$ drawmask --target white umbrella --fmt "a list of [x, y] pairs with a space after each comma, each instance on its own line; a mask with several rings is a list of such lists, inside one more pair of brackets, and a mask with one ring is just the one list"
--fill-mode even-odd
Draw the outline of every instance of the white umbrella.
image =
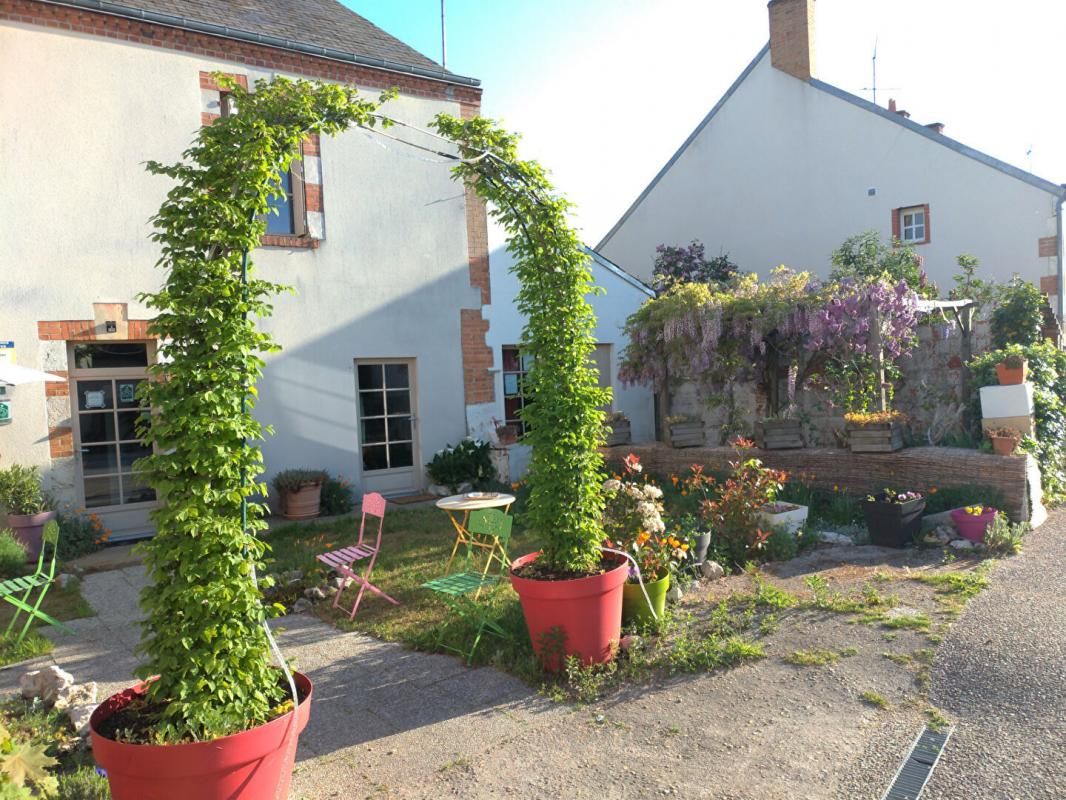
[[59, 376], [14, 364], [0, 361], [0, 383], [16, 385], [38, 382], [63, 382], [68, 379]]

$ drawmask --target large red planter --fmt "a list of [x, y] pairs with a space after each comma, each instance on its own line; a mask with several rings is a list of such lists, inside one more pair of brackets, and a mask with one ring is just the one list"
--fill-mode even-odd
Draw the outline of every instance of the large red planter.
[[41, 551], [43, 529], [45, 524], [56, 517], [56, 511], [48, 511], [39, 513], [27, 515], [7, 514], [7, 525], [12, 531], [16, 539], [26, 546], [28, 561], [36, 561]]
[[961, 536], [976, 543], [983, 543], [985, 534], [988, 528], [994, 520], [997, 513], [995, 509], [991, 509], [980, 515], [967, 514], [963, 508], [951, 510], [951, 518]]
[[577, 655], [585, 665], [609, 661], [620, 638], [623, 593], [622, 589], [628, 574], [628, 563], [622, 559], [617, 567], [603, 574], [571, 580], [552, 581], [527, 579], [514, 575], [513, 570], [533, 562], [541, 553], [534, 553], [515, 560], [512, 564], [511, 582], [520, 600], [534, 650], [547, 670], [556, 672], [563, 666], [564, 656]]
[[[309, 720], [312, 685], [304, 674], [294, 673], [295, 683], [304, 698], [296, 710], [256, 728], [212, 741], [170, 745], [127, 744], [106, 738], [97, 733], [98, 725], [144, 691], [143, 683], [109, 698], [95, 710], [90, 719], [92, 752], [96, 761], [107, 773], [113, 800], [271, 800], [287, 798], [296, 749], [296, 739]], [[289, 731], [294, 721], [296, 731]]]

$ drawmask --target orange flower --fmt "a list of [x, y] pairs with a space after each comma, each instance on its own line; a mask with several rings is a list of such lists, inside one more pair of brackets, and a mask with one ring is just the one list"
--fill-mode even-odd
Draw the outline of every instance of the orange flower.
[[932, 487], [929, 491], [930, 494], [934, 494], [938, 491], [937, 487]]
[[636, 544], [639, 546], [644, 544], [650, 539], [650, 535], [645, 531], [641, 531], [636, 538]]
[[672, 483], [675, 488], [678, 484], [679, 480], [677, 476], [675, 475], [671, 475], [670, 478]]

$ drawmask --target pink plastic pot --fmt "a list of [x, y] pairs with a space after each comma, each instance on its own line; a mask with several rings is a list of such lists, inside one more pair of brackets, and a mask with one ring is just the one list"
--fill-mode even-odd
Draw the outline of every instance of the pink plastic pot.
[[963, 508], [951, 510], [951, 518], [961, 536], [976, 543], [983, 543], [985, 533], [995, 518], [996, 510], [991, 509], [980, 515], [967, 514]]
[[90, 720], [92, 752], [97, 763], [106, 770], [113, 800], [269, 800], [287, 798], [298, 737], [309, 720], [312, 685], [304, 674], [294, 673], [295, 683], [304, 698], [296, 710], [256, 728], [211, 741], [171, 745], [148, 745], [117, 742], [97, 734], [98, 725], [144, 692], [144, 684], [139, 684], [109, 698], [94, 711]]
[[[512, 585], [519, 596], [534, 650], [548, 671], [557, 671], [563, 667], [564, 656], [577, 655], [584, 664], [603, 663], [610, 659], [620, 638], [623, 595], [622, 589], [628, 575], [628, 563], [621, 559], [618, 566], [602, 574], [578, 579], [556, 581], [527, 579], [511, 574]], [[512, 570], [533, 562], [541, 553], [533, 553], [512, 562]]]

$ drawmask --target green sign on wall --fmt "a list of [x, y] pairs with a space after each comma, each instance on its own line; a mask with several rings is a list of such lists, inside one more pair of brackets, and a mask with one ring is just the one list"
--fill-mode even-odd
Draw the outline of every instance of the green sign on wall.
[[12, 414], [11, 403], [4, 401], [0, 401], [0, 424], [8, 423], [11, 422]]

